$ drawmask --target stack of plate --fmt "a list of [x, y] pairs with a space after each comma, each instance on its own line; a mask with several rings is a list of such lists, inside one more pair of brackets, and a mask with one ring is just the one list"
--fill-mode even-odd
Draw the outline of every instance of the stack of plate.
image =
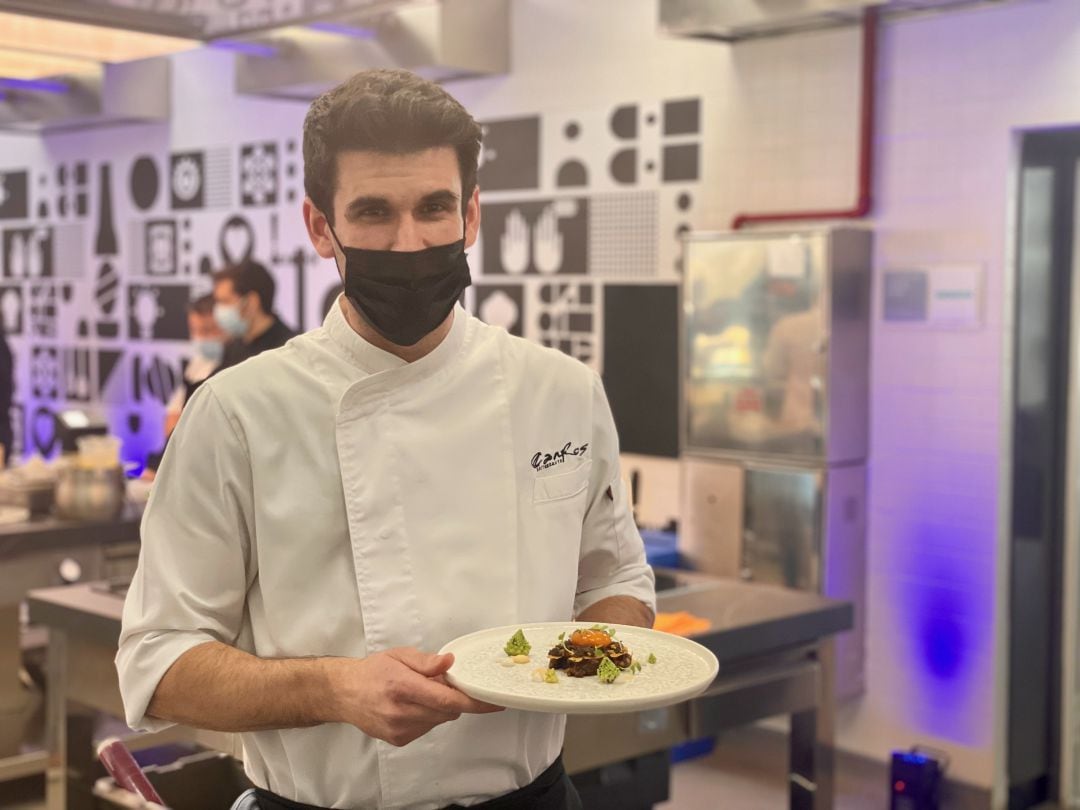
[[19, 507], [33, 514], [50, 514], [55, 501], [56, 475], [54, 470], [43, 465], [27, 465], [0, 472], [0, 505]]

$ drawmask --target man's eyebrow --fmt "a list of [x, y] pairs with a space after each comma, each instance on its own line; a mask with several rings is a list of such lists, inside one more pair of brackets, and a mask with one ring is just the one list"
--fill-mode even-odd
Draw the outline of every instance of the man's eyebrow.
[[361, 196], [354, 199], [347, 205], [345, 213], [346, 217], [351, 219], [357, 215], [361, 209], [371, 206], [380, 207], [385, 207], [389, 205], [387, 198], [376, 196]]
[[[364, 208], [371, 207], [391, 207], [391, 203], [387, 198], [376, 195], [364, 195], [354, 199], [346, 206], [345, 215], [347, 219], [355, 219]], [[460, 201], [459, 195], [450, 189], [442, 189], [430, 193], [421, 198], [420, 204], [441, 204], [449, 206], [456, 206]]]
[[421, 203], [430, 203], [457, 204], [460, 199], [459, 195], [452, 191], [448, 190], [439, 190], [426, 195], [422, 199]]

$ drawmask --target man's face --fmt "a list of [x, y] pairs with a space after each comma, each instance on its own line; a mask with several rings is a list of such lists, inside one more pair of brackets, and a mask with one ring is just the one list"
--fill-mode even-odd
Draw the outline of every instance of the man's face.
[[226, 336], [217, 323], [212, 313], [205, 315], [189, 311], [188, 316], [189, 334], [192, 341], [224, 341]]
[[219, 282], [214, 285], [213, 294], [215, 304], [226, 306], [238, 306], [241, 315], [247, 315], [248, 300], [245, 300], [251, 296], [242, 296], [238, 294], [231, 280], [225, 280]]
[[[467, 248], [475, 243], [480, 220], [478, 195], [474, 190], [463, 223], [460, 173], [455, 149], [441, 147], [402, 155], [363, 151], [342, 152], [337, 159], [337, 188], [334, 200], [334, 230], [344, 246], [379, 250], [412, 251], [451, 243], [465, 237]], [[303, 208], [313, 244], [324, 259], [337, 255], [339, 266], [344, 266], [343, 257], [339, 255], [324, 218], [307, 199]]]

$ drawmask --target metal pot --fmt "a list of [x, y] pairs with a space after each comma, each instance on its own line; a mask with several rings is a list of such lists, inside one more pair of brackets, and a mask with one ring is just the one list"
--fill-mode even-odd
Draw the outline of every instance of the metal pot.
[[56, 491], [56, 511], [60, 517], [71, 520], [90, 521], [105, 521], [117, 519], [123, 510], [126, 492], [126, 477], [122, 466], [102, 468], [89, 468], [72, 465], [59, 470]]

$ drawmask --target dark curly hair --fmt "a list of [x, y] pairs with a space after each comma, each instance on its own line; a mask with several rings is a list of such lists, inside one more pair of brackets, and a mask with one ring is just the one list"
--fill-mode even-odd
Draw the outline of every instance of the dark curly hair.
[[337, 182], [336, 165], [338, 152], [349, 150], [367, 150], [395, 154], [406, 154], [446, 145], [456, 150], [461, 177], [463, 214], [476, 185], [479, 153], [481, 145], [481, 128], [463, 106], [440, 86], [403, 69], [377, 69], [359, 72], [341, 84], [318, 97], [312, 104], [305, 118], [303, 131], [304, 182], [306, 194], [333, 225], [333, 202]]
[[264, 265], [256, 261], [248, 259], [240, 263], [229, 265], [215, 273], [212, 278], [214, 285], [227, 281], [231, 283], [236, 294], [240, 296], [253, 292], [259, 297], [262, 310], [268, 314], [272, 314], [275, 298], [276, 284], [273, 277]]

